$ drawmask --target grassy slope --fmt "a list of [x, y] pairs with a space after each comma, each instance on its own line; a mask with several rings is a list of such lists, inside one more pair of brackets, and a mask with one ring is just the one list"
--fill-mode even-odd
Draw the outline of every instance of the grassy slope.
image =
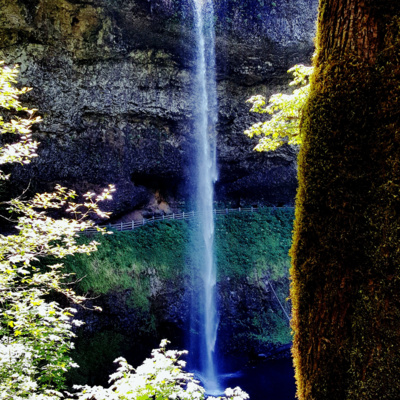
[[[171, 221], [146, 226], [134, 231], [124, 232], [115, 232], [111, 235], [101, 236], [96, 235], [95, 239], [100, 242], [99, 250], [91, 255], [76, 255], [65, 262], [67, 271], [76, 273], [77, 278], [85, 277], [79, 284], [79, 289], [84, 292], [90, 291], [96, 294], [104, 294], [110, 291], [131, 289], [147, 290], [146, 277], [154, 271], [160, 279], [173, 279], [189, 272], [190, 265], [187, 252], [196, 222]], [[290, 246], [293, 215], [293, 210], [278, 209], [272, 210], [268, 209], [254, 214], [233, 214], [226, 217], [219, 217], [216, 222], [216, 250], [219, 280], [225, 277], [235, 278], [250, 277], [266, 273], [274, 280], [288, 276], [289, 261], [288, 252]], [[81, 238], [87, 242], [93, 238]]]
[[[245, 353], [263, 352], [271, 346], [287, 343], [291, 340], [288, 324], [278, 304], [270, 294], [271, 302], [259, 303], [268, 288], [261, 277], [269, 276], [280, 299], [284, 304], [289, 291], [288, 271], [290, 264], [288, 252], [290, 246], [293, 217], [293, 210], [274, 209], [251, 214], [235, 214], [218, 218], [216, 222], [216, 250], [218, 269], [218, 278], [225, 308], [235, 310], [221, 319], [220, 329], [226, 333], [222, 341], [228, 347], [222, 351]], [[132, 308], [140, 321], [155, 321], [150, 295], [151, 281], [155, 276], [172, 287], [182, 286], [183, 278], [190, 273], [190, 258], [187, 252], [196, 222], [171, 221], [143, 227], [132, 232], [116, 232], [112, 235], [94, 237], [101, 243], [98, 251], [90, 255], [78, 255], [65, 261], [67, 271], [76, 273], [77, 278], [84, 278], [79, 284], [79, 290], [96, 295], [114, 292], [126, 292], [123, 297], [127, 307]], [[132, 336], [127, 332], [118, 330], [114, 332], [105, 331], [78, 338], [76, 351], [73, 356], [81, 367], [73, 376], [73, 381], [83, 383], [90, 381], [95, 384], [97, 378], [92, 376], [94, 365], [104, 359], [104, 365], [111, 365], [112, 359], [132, 345]], [[144, 336], [153, 335], [157, 322], [149, 326], [141, 326]], [[250, 297], [254, 299], [256, 307], [241, 309], [243, 301], [248, 302]], [[232, 300], [229, 296], [232, 290], [237, 291], [237, 298]], [[89, 357], [87, 349], [95, 343], [96, 350], [92, 349]], [[240, 292], [242, 287], [247, 287], [247, 292]], [[83, 237], [82, 240], [88, 241], [94, 238]], [[113, 344], [110, 348], [110, 336]]]

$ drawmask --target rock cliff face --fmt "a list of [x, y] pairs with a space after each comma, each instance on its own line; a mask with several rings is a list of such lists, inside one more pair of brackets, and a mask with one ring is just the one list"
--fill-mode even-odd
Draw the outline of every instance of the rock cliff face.
[[[148, 356], [151, 349], [157, 347], [162, 338], [168, 338], [176, 349], [190, 348], [187, 332], [190, 313], [191, 296], [193, 289], [183, 280], [166, 281], [158, 280], [155, 273], [151, 278], [157, 287], [150, 296], [150, 309], [145, 311], [130, 306], [131, 290], [110, 293], [86, 304], [87, 310], [80, 309], [77, 315], [78, 319], [85, 321], [85, 326], [78, 331], [77, 351], [73, 353], [73, 358], [81, 367], [77, 373], [78, 379], [73, 379], [74, 383], [106, 384], [109, 374], [113, 372], [113, 360], [117, 357], [123, 355], [134, 365], [138, 365]], [[281, 299], [287, 297], [289, 284], [288, 276], [274, 281], [261, 275], [256, 281], [247, 279], [225, 279], [218, 284], [219, 322], [217, 347], [219, 360], [234, 363], [256, 363], [266, 358], [288, 356], [291, 339], [289, 323], [282, 311], [273, 290]], [[89, 308], [94, 305], [102, 307], [103, 312], [92, 312]]]
[[[192, 9], [187, 0], [0, 0], [0, 58], [8, 63], [21, 63], [20, 83], [35, 89], [23, 100], [38, 109], [44, 120], [34, 132], [42, 144], [39, 158], [28, 167], [15, 169], [14, 180], [21, 187], [31, 179], [36, 190], [49, 189], [57, 182], [81, 191], [97, 189], [111, 183], [117, 184], [117, 192], [110, 209], [120, 214], [165, 200], [173, 207], [185, 200], [192, 184], [191, 161], [197, 139], [192, 135], [191, 118], [197, 106], [191, 92], [193, 60]], [[308, 62], [312, 53], [317, 0], [215, 0], [217, 41], [217, 71], [219, 104], [218, 147], [219, 179], [216, 190], [217, 201], [241, 204], [253, 202], [278, 205], [293, 203], [296, 185], [295, 149], [287, 148], [272, 154], [253, 153], [254, 142], [243, 135], [243, 130], [255, 119], [249, 115], [245, 99], [258, 92], [267, 95], [284, 88], [288, 80], [286, 70], [295, 63]]]
[[[219, 321], [218, 338], [218, 351], [222, 357], [231, 356], [256, 359], [262, 355], [269, 357], [273, 356], [278, 348], [291, 342], [289, 323], [282, 311], [274, 291], [282, 299], [288, 296], [289, 278], [285, 277], [278, 280], [270, 280], [265, 276], [260, 276], [257, 281], [246, 279], [226, 279], [218, 284]], [[190, 307], [193, 290], [184, 280], [165, 281], [159, 280], [157, 289], [150, 297], [150, 309], [145, 311], [129, 306], [131, 290], [110, 293], [86, 304], [87, 310], [80, 309], [77, 315], [78, 319], [86, 321], [78, 337], [93, 337], [106, 330], [124, 336], [127, 343], [131, 343], [133, 338], [135, 343], [145, 343], [144, 349], [147, 353], [151, 348], [157, 346], [161, 339], [167, 337], [177, 348], [189, 348], [187, 330], [191, 312]], [[92, 312], [90, 307], [94, 305], [102, 307], [102, 313]], [[288, 304], [284, 302], [288, 315], [290, 312]], [[140, 353], [137, 362], [146, 354]], [[152, 279], [158, 279], [155, 274]]]

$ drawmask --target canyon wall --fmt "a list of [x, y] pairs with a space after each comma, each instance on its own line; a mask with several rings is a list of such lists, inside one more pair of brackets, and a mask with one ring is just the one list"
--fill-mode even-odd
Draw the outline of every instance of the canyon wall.
[[[50, 190], [56, 182], [75, 189], [80, 193], [115, 183], [117, 190], [114, 200], [106, 207], [118, 216], [136, 209], [154, 211], [180, 209], [187, 200], [192, 186], [192, 161], [196, 139], [192, 132], [192, 117], [196, 110], [196, 101], [192, 93], [193, 46], [192, 9], [186, 0], [0, 0], [0, 59], [21, 65], [20, 83], [34, 88], [24, 99], [25, 103], [38, 109], [44, 121], [35, 128], [35, 136], [41, 143], [39, 156], [29, 167], [14, 167], [13, 189], [22, 190], [30, 180], [32, 190]], [[216, 187], [216, 201], [237, 206], [247, 204], [292, 205], [296, 188], [296, 149], [287, 147], [273, 153], [257, 153], [252, 150], [256, 142], [244, 136], [243, 131], [260, 116], [250, 116], [245, 100], [254, 94], [269, 94], [285, 89], [288, 81], [287, 69], [298, 62], [308, 63], [312, 54], [317, 0], [215, 0], [216, 15], [217, 71], [219, 105], [218, 142], [219, 180]]]

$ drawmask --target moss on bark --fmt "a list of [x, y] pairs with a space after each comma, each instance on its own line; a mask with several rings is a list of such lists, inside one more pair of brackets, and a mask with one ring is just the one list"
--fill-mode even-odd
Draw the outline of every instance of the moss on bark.
[[398, 399], [400, 391], [400, 346], [400, 216], [400, 6], [399, 2], [348, 0], [321, 0], [315, 63], [316, 70], [312, 80], [311, 93], [302, 124], [303, 145], [299, 157], [299, 186], [292, 254], [292, 277], [293, 327], [295, 334], [293, 353], [295, 362], [299, 399]]

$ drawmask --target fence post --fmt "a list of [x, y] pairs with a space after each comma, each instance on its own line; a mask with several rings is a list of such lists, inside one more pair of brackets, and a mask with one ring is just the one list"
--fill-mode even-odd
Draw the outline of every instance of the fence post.
[[143, 225], [145, 225], [145, 219], [143, 217], [142, 224]]
[[163, 222], [164, 220], [164, 213], [162, 216]]
[[253, 206], [251, 206], [251, 212], [253, 212]]
[[183, 216], [183, 221], [185, 218], [185, 214], [184, 210], [182, 214]]
[[132, 230], [134, 230], [134, 220], [132, 220]]
[[173, 219], [175, 219], [175, 213], [173, 213]]
[[228, 212], [228, 208], [226, 208], [226, 214], [228, 214], [229, 210]]
[[241, 212], [241, 207], [239, 207], [239, 212]]
[[123, 229], [123, 223], [121, 221], [121, 225], [120, 229], [121, 233]]

